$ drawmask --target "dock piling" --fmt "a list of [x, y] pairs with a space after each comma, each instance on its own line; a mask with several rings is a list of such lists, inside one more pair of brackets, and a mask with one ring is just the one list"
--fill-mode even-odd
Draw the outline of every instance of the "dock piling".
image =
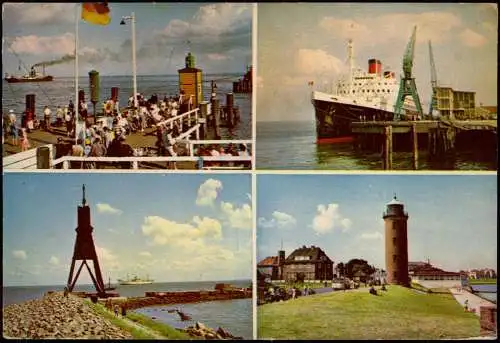
[[213, 98], [212, 101], [212, 106], [211, 106], [213, 118], [214, 118], [214, 126], [216, 139], [220, 139], [220, 132], [219, 128], [220, 124], [220, 114], [219, 99]]
[[411, 133], [412, 137], [413, 149], [413, 170], [417, 170], [418, 168], [418, 135], [416, 125], [416, 123], [412, 123]]
[[392, 127], [391, 125], [384, 127], [384, 134], [385, 138], [384, 147], [384, 170], [392, 170], [392, 137]]
[[227, 126], [230, 128], [232, 128], [234, 124], [234, 115], [233, 111], [234, 99], [233, 93], [227, 93], [226, 96], [226, 118]]
[[38, 147], [36, 152], [37, 160], [37, 169], [51, 169], [51, 162], [50, 149], [46, 146], [41, 146], [43, 147]]
[[204, 140], [205, 138], [205, 133], [207, 124], [208, 110], [208, 102], [202, 102], [200, 105], [200, 117], [197, 121], [200, 125], [199, 134], [200, 138], [198, 139]]

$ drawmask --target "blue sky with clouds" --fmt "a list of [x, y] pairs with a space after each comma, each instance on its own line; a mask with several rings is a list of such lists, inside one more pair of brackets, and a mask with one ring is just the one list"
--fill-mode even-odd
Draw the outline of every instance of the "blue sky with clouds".
[[411, 36], [413, 26], [417, 25], [417, 40], [413, 70], [421, 101], [427, 109], [431, 92], [428, 40], [432, 41], [434, 58], [437, 70], [438, 85], [451, 87], [455, 89], [476, 91], [476, 104], [497, 106], [497, 67], [498, 11], [496, 4], [421, 3], [417, 4], [369, 3], [275, 4], [260, 3], [258, 7], [257, 96], [257, 121], [297, 120], [306, 121], [314, 120], [314, 112], [310, 100], [310, 88], [307, 81], [315, 81], [315, 88], [331, 90], [332, 81], [338, 80], [339, 75], [346, 72], [347, 50], [347, 39], [353, 39], [356, 64], [365, 70], [368, 68], [368, 59], [379, 58], [383, 65], [399, 75], [402, 71], [402, 61], [406, 46]]
[[429, 258], [432, 264], [450, 271], [471, 268], [497, 268], [497, 175], [286, 175], [257, 175], [257, 260], [276, 255], [283, 239], [283, 246], [287, 256], [295, 249], [303, 245], [315, 245], [323, 248], [334, 262], [347, 262], [352, 258], [364, 258], [371, 264], [385, 269], [384, 250], [384, 222], [381, 215], [395, 192], [409, 214], [408, 226], [409, 256], [410, 261], [422, 261]]
[[[134, 12], [136, 17], [137, 69], [138, 75], [163, 74], [176, 74], [176, 70], [184, 67], [184, 58], [189, 49], [195, 55], [197, 65], [207, 73], [236, 72], [241, 73], [251, 61], [252, 4], [218, 3], [153, 3], [110, 3], [112, 21], [108, 26], [91, 25], [83, 21], [79, 21], [79, 70], [81, 75], [92, 69], [99, 70], [102, 75], [131, 75], [131, 24], [123, 26], [119, 25], [122, 16], [126, 16]], [[74, 53], [76, 4], [68, 3], [52, 3], [48, 4], [36, 3], [3, 3], [3, 72], [17, 73], [19, 61], [16, 56], [7, 49], [12, 48], [26, 65], [59, 58], [65, 55]], [[50, 67], [50, 74], [57, 76], [74, 76], [74, 63], [67, 63]]]
[[[159, 282], [244, 279], [252, 278], [252, 237], [251, 178], [248, 174], [239, 175], [157, 174], [105, 174], [5, 173], [3, 181], [4, 188], [3, 215], [3, 279], [5, 285], [21, 285], [66, 284], [76, 236], [76, 212], [82, 197], [82, 184], [86, 184], [87, 201], [91, 209], [94, 238], [104, 279], [110, 277], [114, 280], [136, 272], [140, 276], [148, 275]], [[78, 282], [89, 283], [91, 278], [83, 272]]]

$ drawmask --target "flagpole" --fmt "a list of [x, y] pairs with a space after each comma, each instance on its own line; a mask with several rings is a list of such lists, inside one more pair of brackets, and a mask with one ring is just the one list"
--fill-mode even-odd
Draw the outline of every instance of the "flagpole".
[[79, 82], [78, 59], [78, 35], [79, 29], [78, 31], [79, 21], [79, 9], [80, 7], [78, 3], [76, 5], [76, 11], [75, 44], [75, 99], [74, 103], [75, 113], [75, 144], [77, 141], [78, 135], [77, 124], [79, 121], [78, 104], [79, 106], [78, 95]]

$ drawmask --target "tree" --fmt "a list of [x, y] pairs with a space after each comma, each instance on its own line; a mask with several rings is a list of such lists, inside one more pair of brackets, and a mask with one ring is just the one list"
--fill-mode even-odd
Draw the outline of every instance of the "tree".
[[369, 265], [367, 261], [362, 259], [352, 259], [346, 264], [345, 269], [345, 274], [347, 277], [352, 279], [357, 271], [361, 271], [368, 276], [373, 274], [375, 272], [375, 268], [373, 266]]

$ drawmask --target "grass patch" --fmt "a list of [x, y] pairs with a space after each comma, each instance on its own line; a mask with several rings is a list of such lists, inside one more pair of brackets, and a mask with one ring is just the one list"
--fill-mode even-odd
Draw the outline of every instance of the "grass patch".
[[415, 282], [411, 283], [411, 287], [416, 290], [427, 293], [431, 291], [427, 288], [418, 283], [413, 283]]
[[169, 326], [162, 323], [156, 321], [146, 316], [139, 313], [133, 312], [127, 312], [127, 318], [134, 321], [159, 333], [169, 339], [190, 339], [191, 337], [187, 334]]
[[265, 339], [269, 338], [282, 339], [429, 339], [462, 338], [480, 335], [479, 317], [471, 313], [464, 312], [460, 304], [449, 294], [422, 294], [406, 288], [397, 286], [388, 286], [388, 292], [379, 291], [379, 296], [370, 295], [367, 291], [358, 291], [336, 292], [304, 297], [289, 301], [263, 305], [258, 308], [258, 337]]
[[468, 279], [468, 283], [472, 285], [477, 284], [495, 284], [497, 283], [497, 279], [493, 278], [485, 278], [483, 279]]
[[99, 304], [95, 304], [88, 300], [84, 300], [87, 304], [94, 312], [108, 320], [114, 325], [128, 332], [132, 335], [134, 339], [156, 339], [156, 337], [144, 331], [132, 326], [122, 319], [118, 317], [106, 310], [103, 306]]

